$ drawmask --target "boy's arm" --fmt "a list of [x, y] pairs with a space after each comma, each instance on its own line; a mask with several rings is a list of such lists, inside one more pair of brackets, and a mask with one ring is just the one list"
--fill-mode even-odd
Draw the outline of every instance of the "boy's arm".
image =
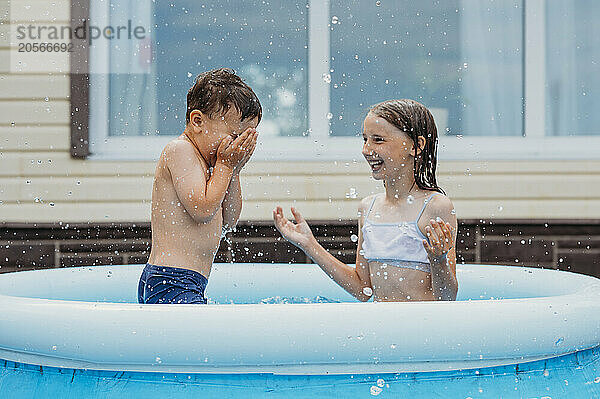
[[222, 210], [223, 222], [223, 227], [226, 231], [234, 228], [238, 222], [242, 207], [242, 199], [240, 181], [239, 173], [234, 173], [227, 189], [223, 202]]
[[254, 129], [249, 128], [244, 134], [253, 134], [253, 139], [249, 145], [248, 145], [246, 153], [241, 162], [234, 168], [234, 172], [225, 196], [223, 203], [223, 209], [222, 213], [223, 219], [223, 226], [224, 232], [234, 228], [238, 222], [242, 207], [242, 200], [240, 180], [240, 170], [244, 167], [251, 157], [255, 149], [258, 132]]
[[181, 140], [175, 140], [166, 146], [163, 154], [177, 195], [181, 203], [190, 216], [198, 223], [208, 223], [220, 209], [228, 186], [233, 175], [233, 167], [218, 161], [209, 180], [207, 182], [205, 167], [198, 158], [191, 144]]

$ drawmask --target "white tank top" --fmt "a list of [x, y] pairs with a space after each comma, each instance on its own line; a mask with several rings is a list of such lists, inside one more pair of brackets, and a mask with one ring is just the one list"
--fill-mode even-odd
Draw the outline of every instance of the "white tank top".
[[421, 240], [426, 239], [419, 229], [417, 224], [427, 204], [437, 192], [430, 195], [425, 201], [415, 221], [411, 222], [391, 223], [375, 223], [368, 219], [376, 197], [374, 197], [365, 217], [362, 230], [364, 258], [370, 261], [375, 261], [398, 267], [418, 270], [426, 272], [430, 272], [429, 258]]

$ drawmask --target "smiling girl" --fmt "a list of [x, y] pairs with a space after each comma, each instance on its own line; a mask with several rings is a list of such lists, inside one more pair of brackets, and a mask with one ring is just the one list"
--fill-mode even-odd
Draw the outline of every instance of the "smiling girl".
[[308, 225], [298, 210], [291, 208], [295, 223], [284, 218], [281, 206], [273, 210], [275, 225], [284, 238], [300, 248], [336, 282], [359, 300], [366, 301], [373, 297], [375, 301], [406, 301], [455, 300], [458, 289], [456, 277], [456, 259], [455, 246], [457, 222], [452, 202], [437, 185], [435, 173], [436, 169], [437, 131], [433, 117], [427, 108], [416, 101], [404, 99], [386, 101], [372, 106], [363, 123], [363, 155], [371, 168], [373, 178], [384, 181], [385, 192], [364, 198], [359, 205], [359, 233], [355, 268], [345, 264], [329, 253], [317, 242]]

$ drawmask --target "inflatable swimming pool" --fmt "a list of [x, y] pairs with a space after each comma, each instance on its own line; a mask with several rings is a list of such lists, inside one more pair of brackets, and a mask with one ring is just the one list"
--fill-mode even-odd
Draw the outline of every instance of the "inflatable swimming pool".
[[471, 398], [521, 397], [526, 398], [600, 398], [600, 279], [559, 271], [500, 266], [466, 265], [458, 268], [459, 301], [453, 302], [383, 303], [358, 303], [313, 265], [216, 264], [206, 293], [212, 305], [140, 305], [136, 303], [137, 281], [143, 266], [105, 266], [0, 274], [0, 372], [0, 391], [3, 397], [18, 398], [45, 397], [101, 398], [120, 397], [244, 397], [344, 397]]

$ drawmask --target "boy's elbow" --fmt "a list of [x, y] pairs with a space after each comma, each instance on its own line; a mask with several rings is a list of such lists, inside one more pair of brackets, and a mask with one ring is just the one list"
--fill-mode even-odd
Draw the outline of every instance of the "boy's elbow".
[[196, 216], [194, 219], [198, 224], [205, 224], [210, 222], [214, 219], [215, 213], [211, 213], [207, 212], [205, 213], [204, 213], [197, 215]]
[[207, 209], [202, 211], [196, 208], [194, 212], [189, 212], [190, 215], [194, 221], [195, 222], [199, 224], [204, 224], [210, 222], [214, 217], [216, 213], [217, 212], [211, 212], [211, 211]]
[[195, 216], [197, 217], [193, 217], [194, 222], [198, 224], [205, 224], [211, 221], [212, 219], [211, 217], [199, 216]]
[[371, 296], [365, 295], [363, 292], [361, 292], [353, 295], [355, 298], [361, 302], [367, 302], [373, 297]]
[[456, 287], [456, 289], [452, 292], [450, 301], [455, 301], [457, 300], [458, 292], [458, 287]]
[[224, 220], [223, 223], [223, 228], [227, 231], [231, 231], [236, 228], [238, 220], [237, 219], [233, 219], [231, 220]]
[[458, 292], [458, 288], [457, 286], [443, 292], [440, 292], [436, 299], [439, 301], [456, 301]]

